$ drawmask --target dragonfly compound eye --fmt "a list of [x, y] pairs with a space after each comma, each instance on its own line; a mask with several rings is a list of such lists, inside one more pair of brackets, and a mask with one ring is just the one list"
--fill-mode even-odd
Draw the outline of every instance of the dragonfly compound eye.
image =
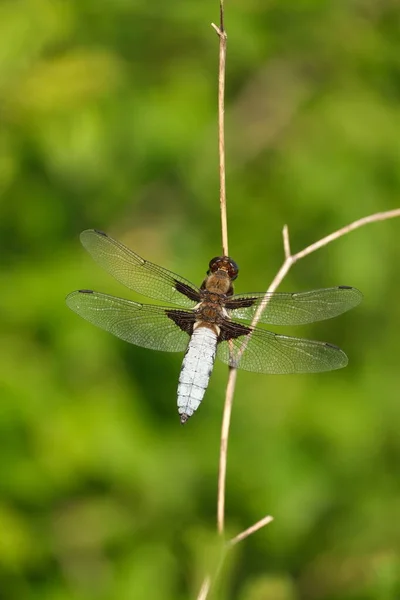
[[230, 258], [226, 256], [222, 256], [218, 257], [215, 257], [210, 261], [208, 274], [213, 273], [219, 270], [223, 270], [226, 271], [231, 279], [236, 279], [239, 269], [237, 263]]

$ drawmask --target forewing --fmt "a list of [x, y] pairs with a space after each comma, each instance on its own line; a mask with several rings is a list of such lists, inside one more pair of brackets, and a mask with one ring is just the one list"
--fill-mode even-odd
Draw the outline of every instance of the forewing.
[[89, 252], [96, 262], [120, 282], [127, 287], [145, 296], [186, 307], [192, 307], [199, 301], [200, 297], [198, 288], [185, 279], [157, 265], [145, 260], [119, 242], [106, 235], [105, 233], [94, 230], [86, 230], [81, 233], [80, 238], [85, 249]]
[[146, 305], [100, 293], [87, 290], [73, 292], [67, 296], [66, 301], [69, 308], [91, 323], [130, 343], [150, 349], [171, 352], [177, 352], [186, 350], [189, 339], [189, 335], [177, 326], [168, 314], [178, 312], [179, 314], [188, 313], [189, 317], [192, 311], [176, 311], [170, 308]]
[[[252, 335], [245, 335], [219, 343], [217, 354], [218, 358], [230, 366], [254, 372], [273, 374], [308, 373], [328, 371], [338, 369], [346, 366], [348, 362], [346, 354], [338, 347], [327, 343], [275, 334], [261, 329], [254, 329]], [[240, 355], [240, 348], [245, 343], [247, 344], [244, 352]]]
[[[347, 311], [356, 306], [361, 302], [363, 295], [358, 289], [345, 286], [334, 287], [298, 293], [275, 293], [267, 295], [268, 302], [262, 312], [259, 322], [275, 325], [301, 325], [335, 317]], [[234, 295], [225, 303], [231, 317], [244, 320], [252, 320], [258, 308], [264, 302], [265, 293]]]

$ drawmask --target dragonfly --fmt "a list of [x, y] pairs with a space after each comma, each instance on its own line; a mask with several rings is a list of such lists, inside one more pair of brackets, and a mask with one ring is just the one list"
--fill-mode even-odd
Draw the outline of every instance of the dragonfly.
[[297, 293], [267, 293], [263, 292], [235, 294], [233, 284], [240, 272], [237, 263], [228, 256], [216, 256], [210, 261], [206, 276], [199, 287], [179, 275], [144, 259], [102, 231], [91, 229], [81, 232], [80, 242], [97, 263], [123, 285], [143, 296], [165, 302], [166, 306], [146, 304], [109, 295], [88, 289], [80, 289], [69, 294], [66, 299], [68, 307], [91, 323], [130, 343], [149, 349], [168, 352], [185, 352], [178, 383], [177, 401], [181, 424], [185, 424], [198, 408], [205, 394], [216, 357], [231, 367], [253, 372], [272, 374], [311, 373], [329, 371], [345, 367], [349, 363], [346, 354], [334, 344], [278, 334], [250, 324], [256, 313], [262, 309], [259, 323], [291, 326], [302, 325], [335, 317], [358, 305], [364, 297], [358, 289], [345, 285]]

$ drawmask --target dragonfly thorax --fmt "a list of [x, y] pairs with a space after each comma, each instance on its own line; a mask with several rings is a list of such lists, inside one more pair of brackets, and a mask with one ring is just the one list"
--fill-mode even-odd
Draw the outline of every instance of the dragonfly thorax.
[[227, 272], [223, 270], [219, 270], [214, 273], [210, 274], [204, 281], [204, 288], [210, 293], [224, 296], [226, 295], [230, 295], [233, 293], [233, 289], [231, 280]]

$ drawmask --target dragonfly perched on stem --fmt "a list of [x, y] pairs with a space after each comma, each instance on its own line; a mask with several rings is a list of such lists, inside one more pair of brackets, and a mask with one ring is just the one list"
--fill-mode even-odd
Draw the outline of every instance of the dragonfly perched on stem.
[[[247, 322], [251, 321], [258, 307], [266, 302], [265, 292], [234, 294], [233, 283], [240, 271], [234, 260], [226, 256], [215, 257], [210, 262], [206, 277], [199, 288], [183, 277], [147, 261], [103, 232], [91, 229], [84, 231], [80, 237], [83, 246], [101, 266], [125, 286], [144, 296], [159, 300], [174, 306], [158, 306], [140, 303], [85, 289], [72, 292], [66, 298], [67, 305], [86, 320], [130, 343], [150, 349], [171, 352], [185, 352], [178, 387], [178, 407], [181, 423], [185, 423], [199, 407], [205, 393], [216, 356], [229, 366], [249, 371], [270, 374], [307, 373], [328, 371], [345, 367], [349, 361], [346, 355], [339, 347], [329, 343], [277, 334], [258, 327], [253, 328]], [[301, 325], [335, 317], [358, 305], [362, 299], [362, 293], [357, 289], [346, 285], [298, 293], [271, 293], [258, 322], [273, 325]], [[247, 337], [245, 351], [241, 353], [241, 346]]]

